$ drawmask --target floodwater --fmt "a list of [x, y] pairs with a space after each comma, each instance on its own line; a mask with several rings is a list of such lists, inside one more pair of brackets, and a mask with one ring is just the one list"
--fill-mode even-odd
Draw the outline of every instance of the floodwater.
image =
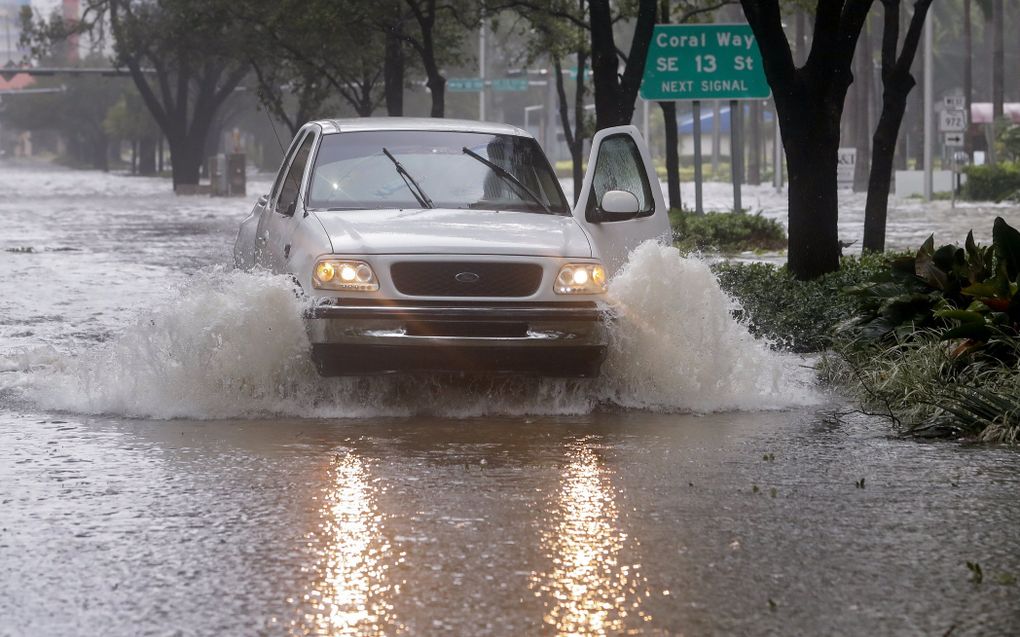
[[[295, 299], [280, 281], [215, 268], [228, 263], [234, 231], [250, 202], [168, 196], [166, 182], [10, 164], [0, 165], [0, 439], [0, 635], [390, 635], [1017, 634], [1020, 630], [1020, 454], [1015, 449], [900, 440], [883, 421], [857, 414], [810, 384], [810, 361], [773, 353], [727, 319], [729, 307], [703, 265], [651, 247], [636, 255], [614, 291], [633, 315], [623, 319], [605, 379], [594, 382], [493, 382], [452, 379], [321, 380], [307, 371]], [[966, 563], [981, 564], [980, 583]]]

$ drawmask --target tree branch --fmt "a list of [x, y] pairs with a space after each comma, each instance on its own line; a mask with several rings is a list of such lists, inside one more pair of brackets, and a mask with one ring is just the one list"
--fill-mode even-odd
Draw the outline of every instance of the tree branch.
[[883, 27], [881, 57], [881, 71], [883, 82], [890, 81], [897, 59], [897, 50], [899, 38], [899, 24], [900, 0], [882, 0], [883, 8]]
[[791, 90], [796, 74], [796, 70], [791, 49], [782, 26], [782, 14], [778, 0], [741, 0], [745, 15], [757, 40], [763, 59], [763, 66], [769, 83], [777, 97]]
[[683, 14], [677, 21], [677, 23], [685, 23], [695, 16], [705, 13], [713, 12], [727, 5], [736, 4], [738, 0], [723, 0], [715, 4], [691, 10]]
[[908, 73], [916, 53], [923, 30], [925, 20], [931, 4], [933, 0], [917, 0], [914, 6], [914, 10], [899, 58], [896, 64], [899, 70], [906, 70]]

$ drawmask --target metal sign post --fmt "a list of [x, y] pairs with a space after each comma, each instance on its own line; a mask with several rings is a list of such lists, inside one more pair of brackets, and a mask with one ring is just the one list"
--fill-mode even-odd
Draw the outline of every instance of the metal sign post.
[[951, 152], [951, 209], [955, 209], [956, 194], [957, 186], [957, 170], [956, 151]]
[[743, 119], [742, 104], [736, 100], [730, 100], [731, 157], [731, 174], [733, 186], [734, 213], [742, 213], [741, 190], [741, 185], [743, 181], [743, 162], [744, 158], [742, 145]]
[[734, 211], [741, 210], [740, 186], [742, 179], [742, 165], [736, 151], [741, 148], [739, 125], [739, 100], [769, 98], [771, 91], [763, 71], [761, 55], [751, 28], [746, 24], [719, 24], [675, 25], [655, 25], [640, 92], [642, 99], [652, 101], [694, 101], [693, 128], [695, 152], [695, 185], [697, 211], [702, 212], [701, 143], [701, 100], [730, 100], [731, 163], [734, 186]]
[[703, 204], [702, 181], [702, 157], [701, 134], [701, 104], [700, 100], [694, 100], [692, 104], [693, 126], [694, 160], [694, 167], [696, 214], [700, 215], [704, 214]]
[[925, 20], [924, 29], [923, 52], [924, 67], [923, 96], [923, 149], [924, 169], [923, 192], [925, 201], [931, 201], [933, 192], [933, 177], [932, 172], [934, 135], [933, 108], [933, 81], [932, 26], [933, 20]]

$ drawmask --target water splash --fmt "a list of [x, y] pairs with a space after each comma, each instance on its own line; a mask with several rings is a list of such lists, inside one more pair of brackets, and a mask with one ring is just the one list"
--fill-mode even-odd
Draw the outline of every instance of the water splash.
[[771, 350], [766, 342], [753, 338], [745, 326], [731, 318], [737, 304], [721, 290], [707, 263], [697, 258], [681, 258], [677, 249], [649, 242], [638, 247], [611, 283], [611, 293], [622, 314], [612, 333], [613, 340], [604, 373], [603, 398], [623, 407], [663, 410], [713, 411], [774, 409], [813, 403], [817, 400], [813, 388], [813, 374], [800, 357]]
[[286, 278], [215, 269], [199, 273], [177, 291], [166, 305], [145, 313], [118, 337], [65, 358], [52, 350], [19, 354], [19, 359], [0, 359], [0, 370], [12, 370], [0, 376], [0, 390], [17, 392], [40, 407], [77, 412], [159, 418], [216, 418], [284, 415], [328, 418], [428, 414], [451, 416], [585, 414], [602, 405], [668, 411], [697, 411], [778, 409], [817, 403], [812, 374], [801, 358], [772, 351], [731, 317], [735, 303], [724, 294], [704, 261], [681, 257], [676, 249], [649, 242], [639, 247], [611, 283], [611, 294], [620, 311], [613, 325], [610, 352], [600, 380], [396, 376], [353, 378], [319, 378], [309, 360], [307, 339], [301, 317], [303, 306]]

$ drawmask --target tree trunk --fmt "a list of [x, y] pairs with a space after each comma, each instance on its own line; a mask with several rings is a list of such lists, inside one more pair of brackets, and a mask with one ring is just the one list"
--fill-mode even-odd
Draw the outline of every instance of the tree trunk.
[[92, 158], [91, 162], [94, 168], [105, 172], [109, 172], [109, 140], [105, 134], [98, 134], [91, 144], [92, 152]]
[[580, 50], [576, 53], [577, 65], [577, 76], [575, 88], [574, 115], [574, 126], [571, 125], [568, 109], [568, 105], [560, 58], [552, 56], [554, 71], [555, 86], [557, 94], [561, 126], [564, 133], [564, 137], [571, 155], [574, 199], [575, 205], [579, 197], [582, 187], [584, 174], [583, 165], [584, 130], [584, 76], [586, 72], [586, 54]]
[[882, 112], [873, 139], [871, 166], [866, 204], [863, 242], [862, 251], [884, 252], [889, 193], [891, 189], [896, 142], [903, 117], [906, 109], [907, 99], [914, 82], [912, 77], [909, 84], [888, 88], [884, 92]]
[[134, 175], [138, 174], [138, 139], [132, 139], [130, 143], [131, 143], [131, 174]]
[[664, 120], [665, 138], [665, 158], [668, 189], [668, 204], [670, 208], [682, 209], [680, 187], [678, 137], [678, 129], [675, 102], [660, 102]]
[[184, 192], [192, 190], [199, 184], [205, 145], [204, 138], [200, 140], [183, 136], [168, 136], [168, 143], [170, 149], [173, 187], [176, 193], [179, 189]]
[[403, 101], [405, 62], [403, 47], [403, 40], [401, 32], [402, 24], [398, 19], [386, 35], [386, 43], [384, 63], [384, 86], [387, 114], [394, 117], [403, 116]]
[[432, 65], [427, 65], [426, 71], [427, 75], [427, 82], [426, 84], [430, 91], [431, 97], [431, 105], [430, 116], [434, 118], [441, 118], [445, 117], [445, 88], [446, 80], [439, 72], [438, 68], [433, 61]]
[[805, 11], [801, 7], [795, 10], [795, 64], [799, 66], [803, 65], [806, 59], [806, 46]]
[[894, 158], [894, 168], [897, 170], [906, 170], [907, 168], [908, 149], [907, 144], [907, 130], [901, 125], [898, 136], [896, 152]]
[[983, 37], [986, 43], [986, 51], [989, 74], [989, 85], [992, 89], [993, 124], [983, 125], [984, 132], [986, 156], [986, 163], [994, 166], [997, 162], [994, 140], [994, 116], [995, 102], [994, 98], [995, 86], [995, 63], [994, 34], [997, 30], [994, 23], [994, 3], [991, 12], [986, 12], [983, 31]]
[[589, 2], [593, 83], [597, 130], [630, 122], [633, 106], [628, 117], [624, 118], [619, 111], [619, 60], [614, 41], [612, 16], [608, 0], [593, 0]]
[[[668, 204], [670, 208], [682, 209], [680, 189], [677, 113], [676, 102], [659, 102], [663, 114], [665, 141], [665, 159], [667, 180]], [[660, 7], [660, 23], [667, 24], [671, 22], [671, 0], [661, 0]]]
[[596, 129], [601, 130], [608, 127], [630, 124], [631, 122], [658, 11], [655, 0], [639, 0], [630, 50], [622, 74], [619, 68], [619, 56], [614, 37], [614, 19], [609, 0], [588, 0], [593, 80], [596, 112]]
[[870, 140], [872, 134], [869, 115], [871, 97], [870, 92], [872, 81], [872, 58], [870, 38], [868, 23], [864, 23], [858, 46], [857, 67], [853, 89], [855, 100], [854, 124], [856, 155], [853, 188], [854, 192], [863, 192], [867, 190], [869, 181], [871, 149]]
[[859, 35], [874, 0], [818, 1], [811, 51], [804, 66], [796, 68], [790, 44], [783, 29], [783, 15], [779, 0], [741, 0], [741, 5], [757, 39], [765, 73], [774, 94], [789, 168], [789, 236], [788, 269], [798, 279], [812, 279], [839, 269], [837, 173], [840, 123], [848, 89], [853, 79], [851, 69]]
[[839, 120], [825, 117], [822, 109], [812, 108], [805, 101], [804, 106], [795, 108], [792, 116], [783, 116], [782, 130], [789, 172], [789, 211], [788, 236], [789, 240], [788, 267], [797, 279], [808, 280], [838, 269], [840, 252], [837, 233], [838, 205], [836, 176], [839, 141]]
[[585, 79], [587, 74], [588, 54], [583, 50], [578, 50], [576, 54], [577, 68], [577, 75], [575, 84], [574, 107], [574, 129], [571, 136], [570, 150], [572, 162], [572, 173], [576, 202], [582, 188], [584, 176], [583, 157], [584, 146], [588, 129], [586, 120], [585, 101], [587, 90]]
[[863, 244], [863, 251], [884, 252], [888, 201], [891, 183], [896, 142], [911, 91], [917, 82], [910, 72], [922, 33], [925, 19], [932, 0], [917, 0], [906, 37], [898, 57], [900, 14], [900, 0], [885, 0], [882, 54], [883, 107], [873, 140], [871, 168], [866, 205]]
[[1005, 20], [1003, 0], [992, 0], [993, 18], [992, 89], [993, 122], [997, 123], [1004, 115], [1004, 24]]
[[152, 137], [142, 137], [139, 142], [138, 173], [143, 176], [151, 176], [156, 174], [156, 139]]

